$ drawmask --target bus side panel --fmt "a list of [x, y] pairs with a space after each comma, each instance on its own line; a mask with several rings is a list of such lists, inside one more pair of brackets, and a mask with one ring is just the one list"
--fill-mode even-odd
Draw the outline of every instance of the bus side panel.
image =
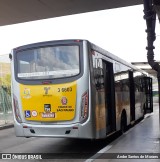
[[[80, 123], [79, 132], [79, 137], [90, 139], [94, 139], [96, 138], [95, 133], [95, 122], [94, 118], [95, 108], [94, 110], [95, 104], [95, 100], [93, 98], [95, 95], [92, 85], [92, 80], [93, 82], [92, 75], [93, 72], [91, 68], [90, 69], [91, 60], [92, 62], [90, 44], [88, 41], [84, 41], [83, 44], [84, 64], [84, 77], [83, 82], [77, 82], [77, 87], [79, 90], [79, 92], [78, 93], [82, 91], [81, 96], [81, 98], [84, 92], [84, 88], [87, 87], [89, 95], [88, 100], [89, 105], [88, 109], [89, 109], [88, 113], [88, 117], [86, 121]], [[79, 118], [81, 113], [81, 109], [79, 109]]]
[[106, 113], [105, 108], [105, 93], [103, 92], [96, 92], [95, 98], [96, 104], [95, 115], [96, 113], [96, 138], [104, 138], [106, 135], [106, 116], [105, 111]]
[[144, 112], [143, 107], [145, 99], [145, 94], [142, 92], [135, 92], [135, 120], [137, 120], [144, 117]]
[[130, 123], [130, 101], [129, 84], [129, 80], [128, 71], [130, 68], [118, 62], [115, 62], [114, 67], [115, 86], [115, 91], [116, 109], [116, 129], [118, 132], [121, 128], [121, 124], [122, 112], [125, 114], [126, 118], [126, 125], [129, 125]]
[[[17, 121], [17, 117], [15, 116], [17, 116], [16, 111], [18, 110], [20, 116], [22, 117], [22, 112], [20, 108], [21, 101], [20, 100], [19, 95], [20, 97], [20, 92], [19, 85], [16, 81], [14, 77], [15, 76], [14, 69], [13, 55], [12, 54], [11, 67], [11, 88], [12, 104], [13, 116], [14, 120], [14, 124], [15, 132], [16, 136], [24, 136], [24, 133], [22, 125]], [[15, 106], [15, 102], [17, 103], [16, 108]]]
[[92, 54], [90, 60], [91, 74], [91, 78], [92, 96], [92, 101], [93, 117], [94, 120], [92, 122], [95, 126], [94, 130], [95, 130], [96, 139], [101, 138], [105, 138], [106, 136], [106, 115], [105, 98], [104, 80], [103, 69], [102, 57], [98, 52], [92, 51], [91, 52]]
[[143, 85], [142, 81], [143, 83], [143, 79], [144, 75], [143, 77], [142, 73], [138, 72], [134, 72], [136, 73], [133, 75], [135, 75], [134, 79], [135, 87], [135, 120], [138, 120], [144, 117], [144, 111], [143, 107], [144, 109], [145, 97], [145, 93]]
[[94, 115], [95, 111], [94, 113], [95, 109], [94, 110], [95, 106], [95, 99], [94, 101], [95, 94], [93, 90], [92, 83], [91, 78], [90, 80], [90, 75], [87, 76], [89, 76], [88, 81], [89, 79], [89, 112], [88, 116], [89, 114], [87, 121], [83, 123], [80, 124], [79, 131], [79, 137], [89, 139], [95, 139], [96, 137], [95, 124]]

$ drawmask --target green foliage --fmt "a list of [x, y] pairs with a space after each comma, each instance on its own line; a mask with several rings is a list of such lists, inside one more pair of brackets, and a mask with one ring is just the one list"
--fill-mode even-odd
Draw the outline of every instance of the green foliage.
[[9, 86], [11, 85], [11, 75], [9, 74], [8, 73], [5, 77], [5, 84]]
[[11, 94], [11, 75], [10, 74], [6, 74], [4, 77], [0, 77], [0, 85], [10, 96]]
[[8, 87], [9, 86], [10, 88], [11, 84], [11, 75], [10, 74], [6, 74], [4, 77], [0, 77], [0, 84], [3, 85], [7, 86]]

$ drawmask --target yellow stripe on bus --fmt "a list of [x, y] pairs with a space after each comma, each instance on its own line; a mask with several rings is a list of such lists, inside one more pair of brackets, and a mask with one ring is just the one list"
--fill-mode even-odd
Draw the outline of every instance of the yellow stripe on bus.
[[73, 119], [75, 115], [76, 103], [76, 89], [77, 85], [75, 81], [71, 83], [60, 84], [44, 85], [24, 85], [20, 84], [20, 92], [22, 104], [22, 109], [24, 116], [26, 120], [35, 121], [62, 121], [71, 120]]

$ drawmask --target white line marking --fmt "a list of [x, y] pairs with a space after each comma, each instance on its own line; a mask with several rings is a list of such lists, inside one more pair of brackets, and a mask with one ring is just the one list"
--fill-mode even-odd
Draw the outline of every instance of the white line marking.
[[[94, 155], [85, 161], [86, 162], [92, 162], [100, 156], [101, 154], [107, 152], [110, 148], [111, 150], [112, 145], [109, 145], [105, 147], [99, 151]], [[151, 112], [153, 113], [147, 114], [143, 117], [145, 118], [139, 123], [144, 122], [144, 120], [148, 117], [153, 115], [155, 113]], [[135, 127], [135, 126], [129, 129], [129, 130], [124, 133], [123, 134], [122, 136], [119, 137], [122, 137], [124, 135], [125, 135], [132, 131]], [[137, 123], [136, 125], [138, 125]]]
[[109, 150], [112, 146], [113, 145], [109, 145], [105, 147], [98, 152], [96, 153], [103, 153]]
[[144, 118], [150, 117], [150, 116], [154, 115], [153, 111], [152, 113], [148, 114], [145, 115]]
[[100, 154], [107, 152], [112, 146], [113, 145], [109, 145], [105, 147], [99, 151], [94, 155], [85, 161], [86, 162], [91, 162], [98, 158], [100, 156], [102, 155]]
[[140, 123], [142, 123], [146, 120], [144, 118]]
[[122, 136], [127, 134], [133, 130], [135, 128], [133, 127], [129, 129], [129, 130], [122, 134]]

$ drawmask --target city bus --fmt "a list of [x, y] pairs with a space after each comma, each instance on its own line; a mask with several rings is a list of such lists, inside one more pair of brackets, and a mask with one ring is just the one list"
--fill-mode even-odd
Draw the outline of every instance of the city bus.
[[92, 43], [87, 40], [59, 40], [55, 41], [42, 42], [21, 46], [13, 49], [10, 55], [11, 63], [11, 70], [12, 74], [11, 78], [12, 82], [12, 103], [14, 118], [14, 124], [15, 132], [17, 137], [56, 137], [69, 138], [92, 139], [98, 139], [105, 138], [118, 131], [124, 132], [130, 126], [144, 117], [146, 98], [145, 87], [146, 87], [144, 79], [149, 78], [145, 72], [137, 68], [131, 64]]

